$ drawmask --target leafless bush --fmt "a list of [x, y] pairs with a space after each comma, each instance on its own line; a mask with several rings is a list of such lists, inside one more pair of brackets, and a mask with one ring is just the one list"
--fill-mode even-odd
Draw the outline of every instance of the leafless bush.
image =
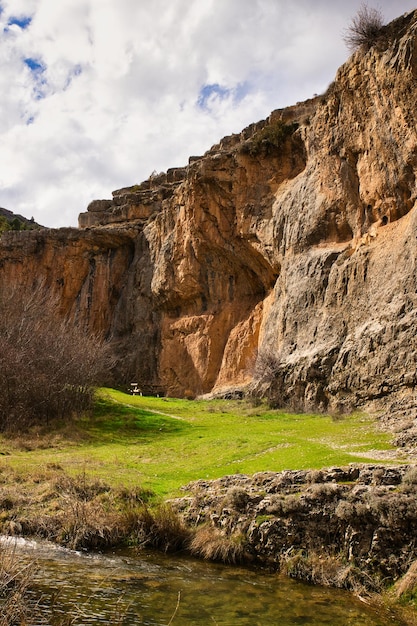
[[324, 474], [322, 470], [312, 470], [310, 471], [309, 471], [306, 477], [308, 483], [311, 484], [319, 484], [324, 482], [325, 478], [324, 479]]
[[276, 354], [270, 350], [263, 350], [258, 353], [255, 364], [254, 371], [254, 378], [261, 383], [270, 383], [276, 376], [279, 371], [281, 363], [279, 355]]
[[80, 413], [92, 405], [93, 385], [102, 383], [109, 363], [109, 351], [103, 339], [88, 334], [57, 314], [57, 303], [42, 286], [29, 295], [17, 290], [8, 293], [0, 292], [0, 387], [2, 391], [0, 398], [0, 429], [22, 429], [35, 422], [45, 423], [54, 418], [68, 417]]
[[378, 9], [369, 7], [365, 4], [363, 4], [349, 26], [344, 33], [343, 38], [349, 50], [354, 51], [360, 48], [369, 49], [375, 44], [380, 37], [384, 23], [382, 14]]
[[285, 404], [285, 394], [284, 373], [280, 355], [270, 350], [263, 350], [258, 353], [254, 367], [253, 374], [253, 395], [256, 397], [262, 397], [267, 399], [270, 405], [274, 408], [282, 408]]

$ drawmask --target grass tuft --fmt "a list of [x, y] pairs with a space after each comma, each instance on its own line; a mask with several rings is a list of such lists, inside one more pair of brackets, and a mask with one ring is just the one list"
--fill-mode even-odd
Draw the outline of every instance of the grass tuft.
[[227, 535], [215, 528], [208, 526], [201, 526], [196, 532], [189, 545], [190, 554], [206, 560], [216, 561], [228, 564], [236, 564], [241, 563], [248, 559], [248, 556], [245, 549], [245, 536], [239, 532], [231, 535]]

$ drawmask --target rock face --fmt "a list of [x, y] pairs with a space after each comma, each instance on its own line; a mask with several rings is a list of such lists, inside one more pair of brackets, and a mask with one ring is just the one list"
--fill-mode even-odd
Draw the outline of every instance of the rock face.
[[417, 529], [416, 512], [416, 468], [407, 466], [392, 467], [365, 465], [350, 466], [317, 471], [260, 472], [251, 476], [241, 475], [227, 476], [214, 481], [198, 480], [183, 488], [191, 495], [171, 501], [173, 508], [179, 512], [188, 527], [201, 529], [205, 539], [204, 547], [217, 540], [236, 545], [237, 540], [245, 547], [239, 558], [253, 560], [287, 572], [290, 576], [322, 584], [357, 589], [363, 587], [376, 591], [402, 577], [417, 558], [415, 535]]
[[119, 378], [127, 383], [133, 376], [145, 388], [160, 389], [172, 395], [199, 394], [244, 385], [255, 379], [255, 388], [271, 394], [278, 403], [305, 408], [351, 407], [385, 397], [414, 407], [417, 357], [415, 332], [417, 321], [416, 237], [417, 233], [416, 186], [417, 158], [417, 12], [413, 12], [384, 27], [380, 40], [369, 51], [358, 50], [340, 70], [326, 94], [290, 108], [274, 111], [269, 118], [221, 141], [201, 157], [191, 157], [188, 166], [156, 175], [139, 185], [114, 192], [112, 200], [95, 200], [79, 218], [79, 229], [2, 235], [0, 250], [0, 284], [20, 283], [27, 289], [42, 278], [61, 297], [62, 309], [78, 322], [111, 336], [119, 358]]

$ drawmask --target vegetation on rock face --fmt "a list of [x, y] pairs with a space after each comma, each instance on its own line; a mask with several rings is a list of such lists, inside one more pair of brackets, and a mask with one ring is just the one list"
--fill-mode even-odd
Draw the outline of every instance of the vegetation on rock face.
[[415, 497], [417, 485], [409, 483], [410, 471], [407, 466], [353, 465], [344, 468], [334, 467], [319, 472], [293, 471], [256, 473], [252, 476], [242, 475], [226, 476], [215, 481], [196, 481], [185, 488], [193, 495], [173, 502], [191, 527], [198, 527], [191, 546], [195, 546], [196, 552], [213, 559], [230, 559], [230, 550], [240, 536], [240, 551], [231, 554], [241, 558], [269, 564], [290, 576], [318, 584], [356, 590], [379, 592], [408, 573], [407, 581], [395, 592], [412, 598], [416, 588], [416, 564], [409, 570], [411, 563], [417, 563], [415, 540], [417, 525]]
[[298, 128], [298, 124], [296, 123], [287, 124], [281, 120], [277, 120], [277, 121], [266, 124], [262, 129], [255, 133], [248, 143], [244, 146], [244, 150], [248, 152], [251, 156], [255, 156], [259, 154], [269, 155], [282, 149], [286, 141]]
[[378, 9], [369, 7], [365, 4], [363, 4], [349, 26], [346, 30], [344, 36], [344, 40], [348, 48], [352, 51], [362, 48], [366, 50], [370, 49], [380, 38], [382, 29], [384, 24], [382, 14]]
[[2, 392], [0, 396], [0, 430], [21, 429], [37, 422], [47, 423], [53, 418], [67, 418], [75, 414], [80, 414], [91, 406], [93, 398], [93, 385], [103, 380], [107, 356], [107, 347], [100, 338], [90, 336], [65, 320], [58, 317], [55, 308], [57, 303], [49, 297], [46, 289], [39, 287], [37, 291], [28, 296], [17, 290], [9, 292], [0, 291], [0, 387]]

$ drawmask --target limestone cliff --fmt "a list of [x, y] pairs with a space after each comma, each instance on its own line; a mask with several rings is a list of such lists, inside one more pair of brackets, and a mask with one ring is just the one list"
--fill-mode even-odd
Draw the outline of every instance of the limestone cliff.
[[271, 377], [258, 375], [257, 388], [271, 388], [280, 402], [303, 408], [356, 406], [383, 397], [415, 405], [416, 368], [417, 280], [416, 274], [417, 196], [417, 10], [386, 26], [378, 42], [367, 51], [358, 50], [339, 71], [327, 94], [289, 108], [272, 112], [269, 118], [221, 141], [201, 157], [191, 157], [188, 166], [157, 175], [139, 185], [114, 192], [111, 200], [95, 200], [79, 218], [79, 229], [2, 235], [0, 250], [0, 283], [19, 283], [29, 288], [42, 277], [61, 298], [62, 308], [78, 322], [112, 336], [119, 358], [119, 376], [127, 383], [134, 376], [142, 385], [176, 395], [199, 394], [251, 382], [256, 358], [273, 362]]

